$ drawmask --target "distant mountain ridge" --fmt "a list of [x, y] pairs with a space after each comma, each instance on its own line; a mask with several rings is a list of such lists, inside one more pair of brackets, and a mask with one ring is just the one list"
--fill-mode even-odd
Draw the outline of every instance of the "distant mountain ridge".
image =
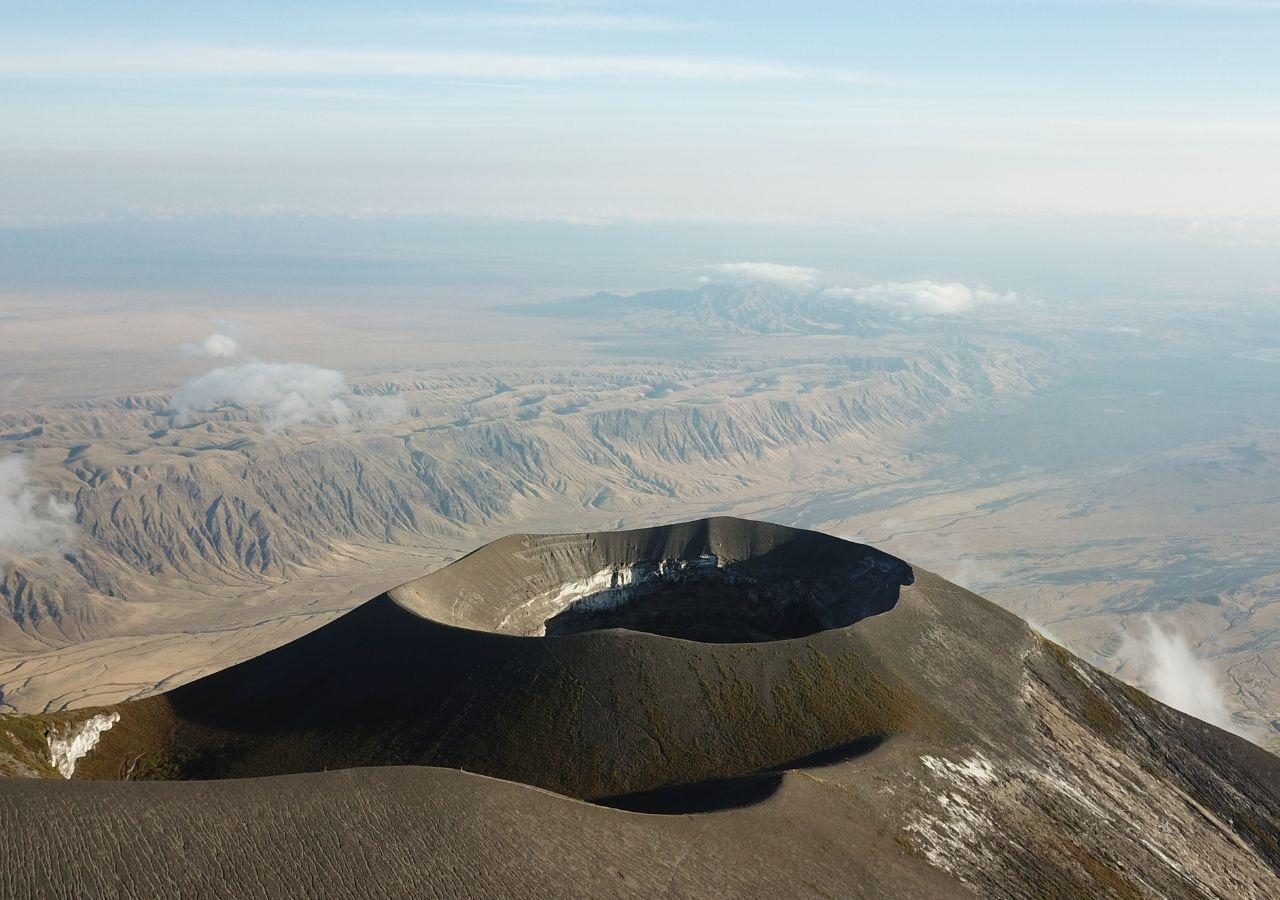
[[503, 311], [519, 315], [564, 317], [625, 322], [648, 331], [695, 331], [706, 334], [745, 335], [759, 336], [780, 334], [809, 335], [837, 334], [870, 337], [902, 329], [899, 319], [880, 309], [825, 295], [820, 291], [800, 293], [769, 283], [738, 285], [712, 283], [693, 289], [667, 289], [641, 292], [630, 295], [605, 292], [544, 303], [501, 307]]

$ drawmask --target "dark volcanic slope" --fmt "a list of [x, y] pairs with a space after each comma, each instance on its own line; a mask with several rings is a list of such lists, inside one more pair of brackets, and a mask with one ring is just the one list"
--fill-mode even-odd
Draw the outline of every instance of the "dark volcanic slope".
[[[97, 740], [82, 739], [72, 783], [0, 780], [0, 829], [20, 836], [0, 844], [0, 893], [92, 894], [249, 893], [400, 895], [408, 890], [445, 896], [678, 894], [943, 895], [971, 891], [1002, 896], [1280, 896], [1280, 760], [1233, 736], [1176, 712], [1092, 669], [984, 600], [880, 552], [818, 534], [728, 518], [630, 532], [508, 538], [372, 601], [302, 640], [157, 698], [60, 717], [0, 720], [0, 766], [50, 775], [42, 733], [67, 746], [88, 720], [111, 725]], [[162, 784], [91, 784], [78, 779], [226, 779], [254, 779]], [[321, 773], [322, 769], [408, 764], [464, 769], [383, 768]]]
[[[439, 572], [378, 598], [318, 631], [273, 652], [152, 699], [116, 707], [121, 718], [76, 771], [83, 777], [208, 778], [272, 775], [361, 765], [422, 764], [462, 768], [590, 799], [711, 778], [745, 774], [860, 739], [903, 730], [919, 701], [883, 667], [851, 650], [852, 633], [839, 627], [892, 606], [911, 569], [884, 553], [815, 533], [718, 519], [669, 527], [603, 535], [514, 537], [498, 541]], [[597, 628], [618, 624], [703, 637], [719, 629], [751, 644], [697, 643], [623, 630], [582, 631], [588, 622]], [[549, 618], [573, 635], [530, 638]], [[774, 635], [806, 635], [804, 641], [768, 641]], [[636, 581], [615, 591], [609, 585], [630, 578]]]
[[0, 897], [271, 897], [426, 897], [430, 898], [672, 896], [696, 897], [873, 896], [949, 897], [960, 893], [956, 881], [919, 859], [902, 859], [901, 849], [871, 824], [850, 819], [846, 799], [810, 782], [789, 782], [767, 803], [713, 816], [649, 816], [618, 812], [506, 782], [449, 770], [399, 767], [232, 781], [140, 784], [13, 782], [0, 788]]

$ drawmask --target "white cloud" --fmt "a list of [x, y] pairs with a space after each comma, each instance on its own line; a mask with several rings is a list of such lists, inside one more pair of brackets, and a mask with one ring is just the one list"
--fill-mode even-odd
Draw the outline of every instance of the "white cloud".
[[406, 410], [398, 397], [365, 397], [354, 394], [340, 371], [304, 364], [255, 362], [238, 366], [219, 368], [186, 382], [173, 396], [171, 405], [180, 418], [187, 419], [194, 413], [212, 411], [229, 404], [256, 411], [274, 428], [311, 423], [345, 424], [358, 415], [371, 415], [379, 417], [402, 417]]
[[1140, 685], [1158, 700], [1174, 708], [1224, 729], [1248, 737], [1231, 718], [1224, 691], [1214, 670], [1208, 662], [1195, 656], [1186, 638], [1176, 631], [1167, 631], [1154, 622], [1149, 622], [1145, 639], [1127, 635], [1118, 655], [1126, 666], [1137, 666]]
[[832, 298], [926, 314], [953, 315], [972, 312], [979, 308], [1015, 302], [1019, 297], [1013, 292], [999, 293], [957, 282], [944, 283], [927, 280], [910, 282], [888, 282], [861, 288], [834, 287], [825, 289], [823, 295]]
[[562, 81], [589, 79], [647, 79], [712, 82], [813, 81], [849, 84], [884, 84], [883, 78], [855, 71], [749, 60], [640, 55], [549, 55], [483, 52], [360, 50], [258, 46], [254, 47], [156, 44], [146, 46], [86, 45], [34, 49], [0, 48], [0, 74], [18, 77], [158, 77], [191, 76], [220, 78], [267, 77], [410, 77], [475, 80]]
[[10, 555], [31, 557], [54, 555], [69, 547], [74, 537], [74, 507], [51, 496], [31, 480], [27, 460], [20, 456], [12, 455], [0, 461], [0, 552]]
[[235, 339], [224, 334], [214, 333], [199, 342], [181, 345], [184, 353], [216, 359], [230, 359], [236, 357], [239, 353], [239, 345]]
[[769, 283], [795, 290], [811, 290], [816, 284], [820, 272], [816, 269], [798, 266], [764, 262], [734, 262], [718, 264], [708, 268], [723, 280], [742, 283]]

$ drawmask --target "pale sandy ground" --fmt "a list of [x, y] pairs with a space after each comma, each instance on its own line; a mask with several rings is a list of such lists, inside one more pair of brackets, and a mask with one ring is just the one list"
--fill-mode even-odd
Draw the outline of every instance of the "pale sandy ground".
[[[190, 298], [121, 296], [0, 296], [0, 407], [17, 407], [55, 400], [101, 397], [170, 388], [221, 363], [193, 356], [180, 348], [218, 331], [237, 337], [244, 357], [276, 362], [302, 362], [338, 368], [349, 373], [470, 362], [479, 354], [511, 362], [545, 360], [548, 345], [558, 346], [562, 354], [571, 349], [555, 341], [552, 326], [533, 319], [512, 334], [509, 321], [475, 303], [463, 317], [438, 304], [367, 308], [356, 303], [315, 309], [290, 308], [276, 301], [260, 303], [244, 298]], [[448, 332], [438, 326], [442, 316], [448, 316]]]

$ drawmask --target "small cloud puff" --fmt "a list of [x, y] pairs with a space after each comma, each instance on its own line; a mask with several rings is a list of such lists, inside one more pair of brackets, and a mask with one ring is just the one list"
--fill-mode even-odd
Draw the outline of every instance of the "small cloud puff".
[[404, 403], [397, 398], [383, 396], [362, 397], [352, 391], [341, 372], [306, 364], [251, 362], [239, 366], [219, 368], [186, 382], [173, 396], [171, 406], [181, 419], [187, 419], [194, 413], [211, 411], [227, 404], [258, 411], [274, 429], [311, 423], [345, 424], [361, 413], [391, 418], [405, 415]]
[[973, 312], [979, 308], [1012, 303], [1017, 301], [1018, 295], [1012, 292], [1000, 293], [955, 282], [940, 282], [922, 280], [910, 282], [888, 282], [861, 288], [832, 287], [821, 292], [825, 297], [925, 314], [942, 315], [955, 315]]
[[[722, 280], [739, 283], [767, 283], [798, 291], [811, 290], [816, 286], [820, 272], [816, 269], [798, 266], [764, 262], [733, 262], [714, 265], [708, 268]], [[699, 279], [699, 283], [706, 283], [703, 279]]]
[[215, 359], [232, 359], [239, 355], [239, 346], [236, 340], [222, 333], [215, 333], [208, 336], [200, 342], [183, 344], [181, 349], [187, 354]]
[[27, 461], [23, 456], [13, 455], [0, 460], [0, 553], [10, 556], [35, 557], [55, 555], [69, 548], [74, 538], [74, 507], [51, 496], [32, 481]]
[[1226, 700], [1226, 694], [1212, 666], [1194, 654], [1186, 637], [1175, 631], [1167, 631], [1154, 622], [1148, 622], [1148, 633], [1144, 639], [1127, 634], [1118, 655], [1127, 665], [1134, 665], [1139, 671], [1140, 684], [1156, 699], [1176, 709], [1244, 737], [1250, 738], [1232, 719]]

